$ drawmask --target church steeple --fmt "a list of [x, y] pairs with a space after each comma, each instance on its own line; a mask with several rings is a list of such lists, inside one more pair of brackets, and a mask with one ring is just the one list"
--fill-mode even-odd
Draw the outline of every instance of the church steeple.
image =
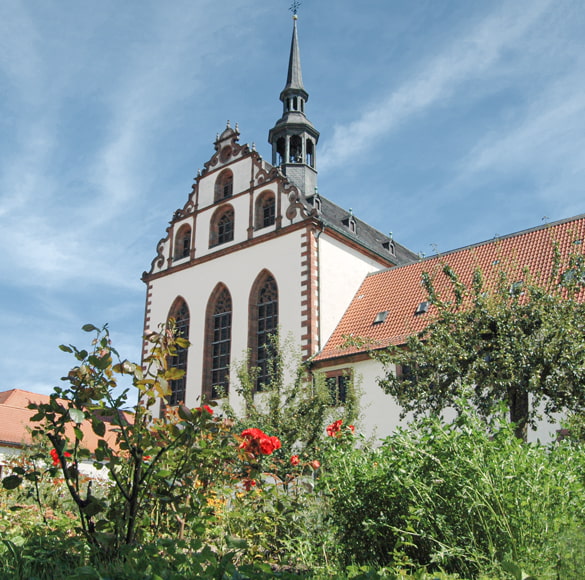
[[272, 146], [272, 164], [280, 166], [284, 174], [307, 196], [313, 194], [317, 184], [316, 157], [316, 145], [319, 137], [319, 133], [307, 118], [305, 114], [305, 106], [309, 96], [303, 85], [297, 27], [297, 18], [296, 13], [293, 17], [293, 30], [286, 85], [280, 94], [280, 99], [283, 104], [283, 114], [269, 133], [268, 141]]

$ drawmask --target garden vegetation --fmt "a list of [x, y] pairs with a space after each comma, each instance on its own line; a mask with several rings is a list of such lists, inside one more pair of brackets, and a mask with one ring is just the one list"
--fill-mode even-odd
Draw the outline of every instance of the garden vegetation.
[[[14, 460], [0, 496], [0, 578], [41, 579], [208, 579], [319, 578], [518, 579], [581, 579], [585, 561], [585, 450], [581, 441], [568, 438], [545, 445], [524, 443], [515, 436], [515, 426], [503, 420], [503, 409], [495, 409], [487, 421], [465, 402], [456, 401], [461, 414], [452, 424], [436, 418], [422, 418], [374, 446], [359, 434], [356, 406], [344, 415], [333, 405], [323, 380], [307, 381], [303, 369], [293, 373], [292, 390], [287, 390], [284, 372], [264, 389], [262, 405], [250, 395], [254, 379], [241, 381], [246, 408], [243, 418], [205, 401], [198, 407], [164, 408], [160, 417], [158, 401], [170, 397], [169, 383], [179, 375], [168, 363], [182, 339], [174, 336], [172, 324], [146, 337], [152, 349], [141, 367], [122, 359], [111, 344], [107, 328], [83, 327], [94, 336], [90, 348], [60, 347], [75, 358], [75, 364], [47, 404], [33, 405], [35, 445]], [[140, 394], [138, 404], [129, 407], [127, 391], [117, 395], [119, 377], [129, 375]], [[82, 422], [89, 422], [100, 443], [91, 451], [84, 448]], [[79, 469], [82, 462], [91, 463], [105, 477], [91, 480]]]

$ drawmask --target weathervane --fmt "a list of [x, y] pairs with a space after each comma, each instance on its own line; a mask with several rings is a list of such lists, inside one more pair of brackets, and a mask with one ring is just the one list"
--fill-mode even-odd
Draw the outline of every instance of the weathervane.
[[289, 9], [293, 14], [296, 17], [298, 10], [301, 4], [301, 2], [297, 0], [293, 0], [293, 1]]

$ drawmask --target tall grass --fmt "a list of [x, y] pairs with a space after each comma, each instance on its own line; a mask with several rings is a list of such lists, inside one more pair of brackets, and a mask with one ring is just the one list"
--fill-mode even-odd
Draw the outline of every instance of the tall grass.
[[336, 457], [325, 481], [325, 489], [330, 496], [329, 517], [337, 532], [340, 554], [345, 562], [375, 562], [382, 566], [399, 560], [443, 569], [471, 578], [485, 573], [493, 577], [510, 578], [502, 571], [501, 562], [510, 561], [541, 578], [581, 578], [570, 573], [583, 560], [582, 551], [574, 548], [585, 535], [585, 453], [582, 447], [567, 441], [549, 446], [524, 444], [515, 437], [512, 429], [503, 423], [495, 423], [489, 428], [471, 413], [450, 425], [438, 419], [424, 420], [388, 438], [379, 449], [355, 451]]

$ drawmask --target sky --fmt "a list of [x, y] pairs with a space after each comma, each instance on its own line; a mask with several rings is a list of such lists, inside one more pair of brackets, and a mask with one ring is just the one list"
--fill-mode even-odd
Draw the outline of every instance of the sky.
[[[253, 144], [269, 160], [268, 132], [283, 112], [278, 96], [285, 84], [292, 27], [290, 0], [173, 0], [103, 0], [97, 3], [54, 0], [2, 0], [0, 10], [0, 390], [19, 388], [48, 394], [75, 361], [57, 348], [60, 343], [87, 346], [90, 337], [81, 331], [82, 324], [109, 325], [114, 344], [123, 357], [139, 362], [146, 290], [140, 276], [149, 267], [174, 211], [185, 204], [197, 171], [212, 156], [215, 135], [238, 121], [242, 143]], [[298, 26], [304, 86], [310, 94], [305, 113], [321, 134], [316, 154], [320, 193], [418, 253], [445, 251], [585, 212], [583, 196], [585, 149], [585, 11], [580, 0], [366, 0], [302, 0]]]

